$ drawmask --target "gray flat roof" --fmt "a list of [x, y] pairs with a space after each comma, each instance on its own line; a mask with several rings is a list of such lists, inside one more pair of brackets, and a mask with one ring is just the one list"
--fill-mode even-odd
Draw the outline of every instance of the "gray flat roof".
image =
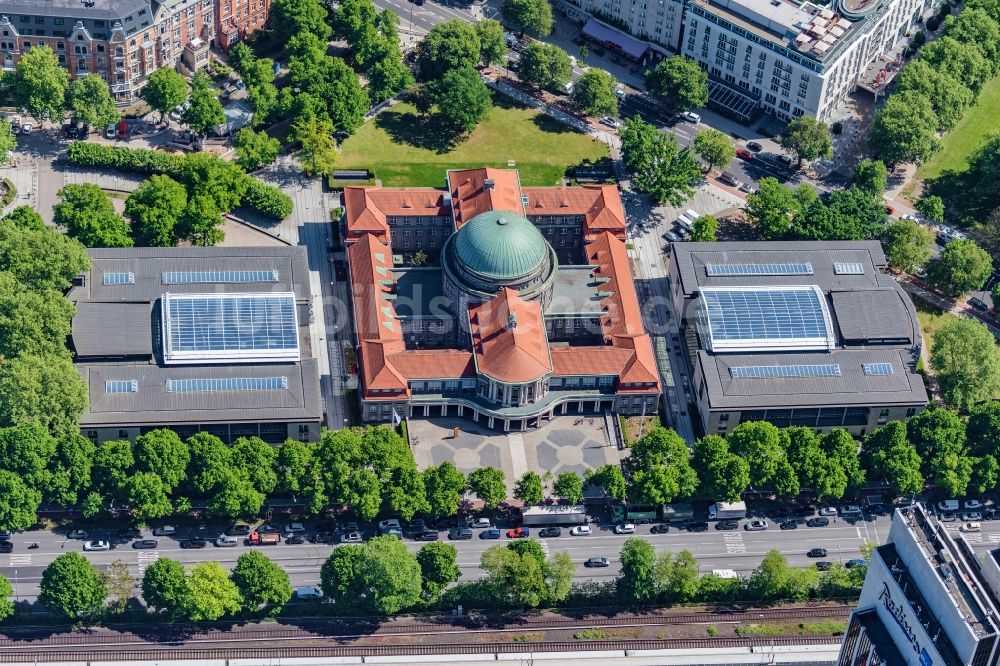
[[89, 357], [130, 356], [151, 356], [153, 352], [153, 342], [151, 333], [152, 317], [152, 305], [148, 303], [103, 303], [81, 302], [76, 304], [76, 314], [72, 322], [72, 336], [77, 354]]
[[[150, 3], [143, 0], [93, 0], [93, 6], [87, 6], [80, 0], [0, 0], [0, 13], [8, 15], [18, 14], [36, 16], [48, 16], [97, 19], [111, 19], [122, 18], [142, 8], [150, 9]], [[74, 27], [68, 24], [67, 29]], [[15, 28], [19, 25], [15, 22]]]
[[[826, 353], [742, 354], [711, 354], [702, 350], [697, 353], [697, 365], [704, 378], [710, 408], [721, 410], [745, 410], [783, 407], [860, 406], [926, 404], [928, 398], [921, 376], [909, 371], [910, 351], [902, 349], [844, 349]], [[734, 379], [730, 368], [754, 366], [786, 366], [791, 365], [838, 365], [840, 374]], [[891, 364], [892, 374], [866, 374], [863, 365], [876, 364]]]
[[[97, 426], [158, 425], [217, 422], [251, 422], [316, 421], [322, 417], [317, 363], [313, 358], [296, 363], [278, 364], [163, 367], [146, 363], [83, 363], [76, 366], [89, 388], [90, 406], [80, 417], [80, 427]], [[167, 380], [195, 379], [262, 378], [265, 377], [287, 377], [287, 388], [277, 390], [245, 391], [240, 390], [173, 392], [167, 390]], [[136, 392], [106, 393], [106, 381], [136, 381]]]
[[875, 344], [879, 341], [889, 341], [885, 344], [899, 344], [912, 343], [919, 339], [919, 324], [911, 303], [900, 289], [882, 289], [839, 292], [832, 292], [830, 296], [837, 325], [841, 337], [845, 343], [864, 341]]
[[601, 298], [597, 295], [602, 286], [595, 281], [592, 275], [594, 267], [590, 266], [568, 266], [560, 265], [556, 273], [551, 298], [545, 310], [544, 315], [549, 316], [573, 314], [597, 314], [601, 312]]

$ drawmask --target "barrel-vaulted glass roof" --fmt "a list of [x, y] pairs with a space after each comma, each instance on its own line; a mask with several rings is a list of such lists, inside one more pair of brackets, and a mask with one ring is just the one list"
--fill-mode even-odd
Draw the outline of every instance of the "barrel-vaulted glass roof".
[[836, 340], [824, 294], [816, 285], [795, 286], [741, 287], [708, 287], [700, 289], [700, 301], [698, 311], [698, 324], [708, 349], [715, 352], [828, 350], [835, 348]]

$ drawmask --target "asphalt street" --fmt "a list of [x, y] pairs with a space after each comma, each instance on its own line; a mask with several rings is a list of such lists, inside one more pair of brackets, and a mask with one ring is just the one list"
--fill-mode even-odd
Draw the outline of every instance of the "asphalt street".
[[431, 0], [418, 4], [409, 0], [375, 0], [376, 7], [380, 10], [389, 9], [398, 15], [400, 19], [400, 28], [413, 32], [428, 32], [435, 24], [450, 20], [457, 19], [469, 22], [474, 20], [472, 12], [473, 3], [467, 3]]
[[[767, 551], [777, 549], [788, 557], [792, 565], [805, 566], [812, 561], [805, 554], [812, 547], [822, 547], [828, 550], [827, 561], [845, 561], [859, 556], [859, 547], [867, 541], [881, 542], [888, 534], [888, 518], [882, 517], [872, 521], [860, 521], [853, 525], [840, 521], [825, 528], [801, 528], [785, 532], [772, 525], [768, 531], [760, 532], [710, 530], [696, 533], [673, 529], [667, 534], [651, 534], [649, 525], [639, 525], [636, 534], [652, 543], [659, 552], [689, 551], [697, 558], [702, 573], [724, 568], [746, 573], [755, 568]], [[251, 549], [242, 542], [236, 547], [220, 548], [210, 544], [204, 549], [182, 549], [179, 541], [193, 535], [213, 540], [223, 529], [220, 525], [202, 528], [179, 529], [174, 537], [152, 537], [147, 530], [142, 537], [158, 539], [158, 547], [153, 550], [133, 550], [130, 541], [115, 540], [115, 530], [91, 531], [90, 538], [107, 540], [117, 544], [115, 549], [102, 552], [83, 552], [83, 541], [66, 539], [65, 532], [37, 531], [14, 535], [14, 553], [0, 555], [0, 573], [12, 581], [18, 600], [35, 601], [43, 569], [64, 552], [77, 551], [102, 568], [119, 559], [127, 563], [133, 575], [139, 577], [147, 567], [161, 557], [175, 559], [187, 565], [213, 560], [231, 569], [239, 555]], [[619, 574], [618, 555], [626, 536], [614, 534], [610, 527], [596, 527], [592, 536], [572, 537], [564, 527], [561, 537], [538, 540], [547, 553], [567, 552], [577, 566], [576, 579], [610, 580]], [[293, 587], [318, 586], [321, 566], [334, 546], [308, 544], [282, 545], [255, 547], [281, 565], [290, 576]], [[479, 567], [481, 554], [489, 547], [510, 541], [503, 537], [499, 540], [454, 541], [463, 580], [472, 580], [485, 575]], [[582, 564], [590, 557], [608, 557], [612, 564], [606, 568], [587, 568]], [[406, 539], [409, 548], [415, 552], [424, 544]], [[36, 550], [26, 548], [32, 541], [40, 545]]]

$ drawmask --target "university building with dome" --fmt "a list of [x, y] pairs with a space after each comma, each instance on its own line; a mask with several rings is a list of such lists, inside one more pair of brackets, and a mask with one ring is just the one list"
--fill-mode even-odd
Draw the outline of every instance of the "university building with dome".
[[651, 340], [645, 330], [625, 248], [625, 215], [616, 186], [522, 188], [516, 170], [482, 168], [447, 171], [445, 188], [388, 189], [370, 186], [346, 187], [343, 194], [343, 233], [346, 240], [355, 323], [362, 416], [366, 422], [386, 422], [410, 416], [464, 416], [502, 431], [533, 429], [558, 414], [656, 414], [660, 387]]

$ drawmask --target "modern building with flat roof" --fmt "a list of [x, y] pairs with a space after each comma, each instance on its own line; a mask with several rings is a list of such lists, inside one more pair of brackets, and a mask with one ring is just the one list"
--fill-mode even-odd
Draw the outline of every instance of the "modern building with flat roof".
[[445, 188], [387, 189], [363, 186], [345, 188], [343, 221], [352, 288], [363, 420], [383, 423], [412, 416], [463, 415], [505, 431], [536, 427], [557, 414], [601, 413], [656, 414], [660, 387], [651, 340], [645, 331], [625, 246], [625, 215], [616, 186], [521, 188], [517, 171], [487, 168], [448, 171]]
[[914, 371], [922, 340], [915, 310], [904, 290], [885, 271], [887, 261], [877, 241], [673, 243], [669, 272], [671, 300], [688, 350], [686, 357], [693, 379], [692, 391], [705, 432], [724, 434], [743, 421], [766, 420], [780, 427], [799, 425], [821, 430], [842, 426], [858, 436], [888, 421], [909, 417], [926, 407], [928, 400], [922, 377]]
[[204, 430], [228, 442], [242, 436], [256, 435], [273, 444], [289, 439], [318, 440], [322, 415], [317, 364], [311, 348], [309, 274], [304, 247], [249, 247], [245, 248], [136, 248], [90, 249], [91, 269], [77, 279], [68, 296], [77, 309], [72, 323], [71, 344], [77, 368], [88, 387], [89, 407], [80, 418], [81, 430], [94, 441], [131, 438], [155, 428], [170, 428], [185, 436]]
[[986, 666], [1000, 662], [1000, 615], [1000, 549], [994, 549], [981, 558], [961, 532], [951, 533], [919, 504], [895, 511], [887, 544], [874, 548], [857, 608], [852, 615], [843, 639], [837, 666], [881, 665], [892, 666]]

